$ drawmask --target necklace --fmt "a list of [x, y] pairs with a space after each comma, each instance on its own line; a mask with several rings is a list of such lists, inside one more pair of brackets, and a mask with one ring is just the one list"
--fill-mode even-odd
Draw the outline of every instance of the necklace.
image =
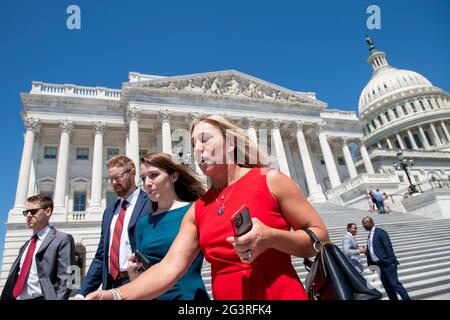
[[225, 208], [225, 204], [233, 192], [237, 181], [235, 181], [232, 188], [227, 192], [226, 196], [222, 195], [219, 199], [223, 201], [221, 207], [220, 205], [218, 199], [217, 201], [218, 196], [216, 192], [216, 190], [213, 186], [213, 191], [215, 196], [215, 200], [218, 207], [218, 209], [217, 213], [220, 217], [224, 212]]

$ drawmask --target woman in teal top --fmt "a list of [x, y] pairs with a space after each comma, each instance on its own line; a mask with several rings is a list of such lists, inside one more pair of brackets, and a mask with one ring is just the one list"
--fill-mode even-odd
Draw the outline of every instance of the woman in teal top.
[[[141, 218], [136, 227], [136, 248], [147, 257], [152, 265], [161, 261], [168, 251], [178, 233], [182, 219], [189, 208], [192, 204], [188, 204], [183, 206], [163, 213], [148, 215]], [[157, 300], [188, 300], [209, 299], [201, 275], [201, 271], [204, 255], [200, 252], [188, 270], [169, 291], [158, 297]]]
[[[205, 191], [204, 187], [187, 166], [174, 163], [169, 154], [159, 153], [153, 153], [141, 158], [140, 169], [142, 184], [153, 203], [153, 213], [142, 217], [136, 225], [136, 248], [153, 264], [159, 263], [165, 256], [176, 237], [183, 219], [192, 202], [198, 199]], [[200, 252], [188, 270], [174, 285], [171, 289], [159, 296], [156, 300], [204, 300], [209, 298], [201, 276], [201, 269], [204, 255]], [[139, 276], [138, 270], [140, 266], [135, 260], [135, 256], [131, 255], [129, 263], [128, 272], [132, 281]]]

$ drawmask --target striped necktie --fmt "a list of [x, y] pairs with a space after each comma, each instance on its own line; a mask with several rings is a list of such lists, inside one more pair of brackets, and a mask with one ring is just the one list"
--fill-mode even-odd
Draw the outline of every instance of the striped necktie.
[[128, 200], [123, 200], [121, 206], [120, 212], [115, 224], [113, 236], [112, 241], [110, 248], [110, 272], [112, 279], [116, 279], [120, 271], [119, 263], [120, 243], [123, 227], [123, 223], [126, 212], [126, 208], [128, 204]]

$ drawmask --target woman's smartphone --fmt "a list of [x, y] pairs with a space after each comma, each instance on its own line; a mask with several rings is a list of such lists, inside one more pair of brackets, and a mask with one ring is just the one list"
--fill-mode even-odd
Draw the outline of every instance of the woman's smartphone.
[[136, 262], [140, 262], [142, 264], [142, 268], [139, 268], [138, 272], [142, 272], [149, 268], [151, 265], [151, 264], [147, 257], [141, 253], [141, 252], [137, 250], [133, 253], [135, 254], [135, 258]]
[[244, 204], [241, 208], [236, 211], [231, 218], [231, 222], [234, 232], [235, 236], [238, 237], [243, 235], [252, 229], [252, 222], [249, 210]]

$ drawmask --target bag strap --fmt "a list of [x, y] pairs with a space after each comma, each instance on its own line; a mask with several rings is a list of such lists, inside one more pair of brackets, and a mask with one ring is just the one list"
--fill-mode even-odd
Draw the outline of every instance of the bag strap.
[[[305, 231], [313, 241], [313, 245], [314, 249], [318, 252], [320, 252], [320, 251], [316, 246], [321, 244], [321, 242], [315, 234], [314, 232], [307, 228], [303, 229], [303, 231]], [[303, 264], [304, 264], [306, 270], [309, 272], [312, 266], [313, 262], [308, 258], [304, 258]]]

